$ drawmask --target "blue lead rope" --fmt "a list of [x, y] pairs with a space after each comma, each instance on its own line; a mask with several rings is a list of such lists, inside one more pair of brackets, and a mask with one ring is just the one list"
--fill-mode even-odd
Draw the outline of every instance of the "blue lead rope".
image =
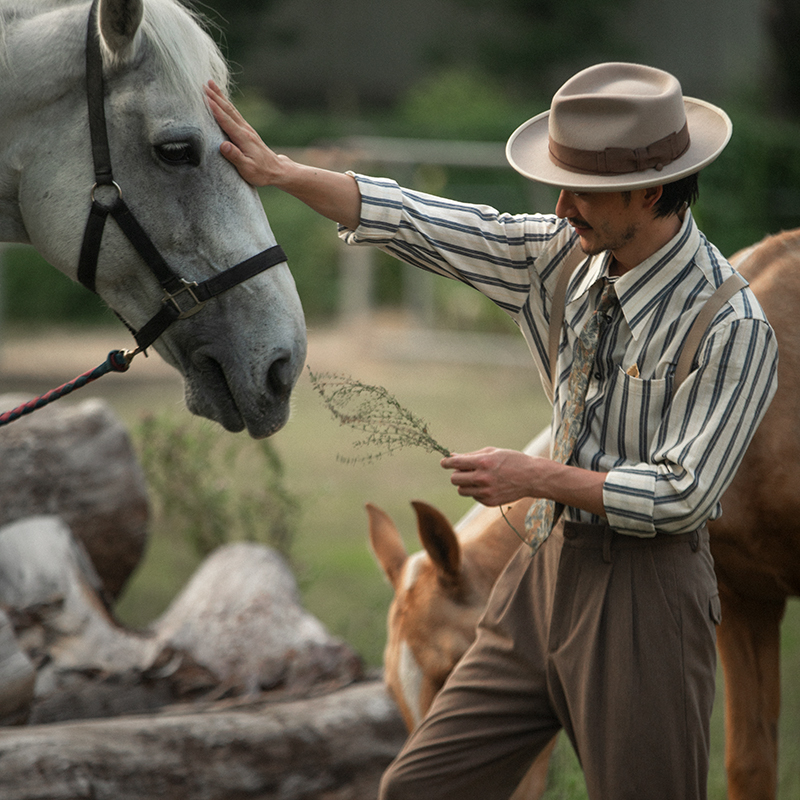
[[48, 404], [97, 379], [110, 372], [124, 372], [128, 370], [133, 356], [139, 351], [132, 351], [114, 350], [109, 353], [105, 362], [97, 367], [82, 374], [71, 381], [38, 397], [31, 400], [16, 408], [6, 412], [0, 413], [0, 426], [7, 424]]

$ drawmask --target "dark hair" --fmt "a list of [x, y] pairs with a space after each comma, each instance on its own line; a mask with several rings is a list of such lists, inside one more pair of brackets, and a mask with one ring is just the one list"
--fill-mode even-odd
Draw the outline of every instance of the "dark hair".
[[663, 192], [654, 209], [656, 218], [666, 217], [672, 214], [679, 214], [684, 208], [692, 205], [699, 198], [698, 173], [694, 173], [674, 182], [663, 185]]

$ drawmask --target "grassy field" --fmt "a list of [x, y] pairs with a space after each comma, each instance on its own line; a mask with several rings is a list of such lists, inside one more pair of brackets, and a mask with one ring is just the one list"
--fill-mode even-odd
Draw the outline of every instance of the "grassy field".
[[[291, 422], [272, 441], [284, 463], [286, 484], [299, 501], [300, 513], [292, 551], [292, 562], [308, 609], [360, 652], [368, 665], [379, 666], [384, 642], [385, 615], [392, 594], [369, 550], [364, 503], [370, 501], [385, 509], [403, 531], [409, 550], [418, 549], [410, 500], [421, 499], [438, 506], [455, 522], [471, 505], [455, 493], [435, 454], [409, 449], [369, 464], [342, 464], [336, 455], [353, 456], [354, 431], [337, 425], [314, 392], [306, 372], [298, 383]], [[488, 445], [521, 447], [547, 423], [548, 407], [519, 339], [493, 341], [478, 359], [486, 340], [412, 339], [402, 326], [349, 331], [311, 331], [308, 364], [315, 371], [339, 371], [369, 383], [382, 384], [404, 404], [427, 421], [432, 436], [452, 450], [469, 450]], [[132, 430], [144, 414], [166, 411], [202, 431], [213, 425], [190, 417], [182, 408], [180, 380], [153, 358], [134, 366], [129, 375], [113, 375], [73, 396], [75, 401], [92, 395], [106, 398]], [[154, 531], [147, 557], [131, 582], [118, 610], [123, 620], [141, 627], [160, 613], [194, 570], [198, 560], [189, 547], [176, 544], [175, 539]], [[792, 600], [784, 623], [782, 649], [783, 701], [781, 721], [780, 800], [797, 800], [800, 790], [800, 602]], [[78, 347], [72, 335], [42, 335], [49, 355], [64, 380], [102, 360], [109, 347], [125, 346], [125, 333], [117, 329], [100, 343], [87, 336], [87, 347]], [[20, 372], [19, 363], [48, 362], [36, 354], [37, 342], [9, 347], [0, 370], [0, 392], [12, 389], [34, 394], [51, 387], [46, 378]], [[571, 749], [563, 736], [553, 763], [548, 800], [578, 800], [586, 797], [582, 777]], [[725, 798], [723, 761], [722, 674], [713, 722], [713, 753], [709, 795], [712, 800]], [[250, 445], [246, 437], [235, 437], [245, 452]]]

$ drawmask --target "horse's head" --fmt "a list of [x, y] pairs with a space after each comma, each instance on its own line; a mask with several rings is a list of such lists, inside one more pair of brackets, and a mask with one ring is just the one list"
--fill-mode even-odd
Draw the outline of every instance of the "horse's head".
[[519, 540], [510, 526], [519, 528], [532, 501], [524, 497], [505, 510], [505, 519], [497, 509], [478, 505], [454, 528], [439, 510], [421, 501], [412, 502], [417, 518], [418, 534], [424, 549], [409, 556], [394, 523], [386, 513], [372, 504], [367, 504], [370, 544], [395, 593], [388, 615], [387, 640], [384, 656], [384, 679], [410, 731], [421, 721], [450, 672], [475, 638], [477, 623], [483, 612], [494, 582], [519, 545]]
[[[187, 10], [172, 0], [99, 0], [98, 12], [105, 91], [105, 110], [113, 171], [124, 200], [170, 268], [184, 280], [201, 282], [276, 244], [258, 197], [218, 152], [223, 136], [204, 102], [202, 87], [210, 77], [225, 86], [228, 72], [216, 46]], [[54, 265], [75, 279], [94, 179], [87, 112], [84, 53], [89, 6], [45, 3], [26, 20], [6, 19], [5, 57], [0, 59], [13, 144], [0, 167], [0, 229], [5, 239], [30, 242]], [[245, 428], [257, 438], [277, 431], [288, 418], [289, 396], [305, 359], [305, 333], [301, 306], [288, 267], [282, 263], [209, 301], [197, 314], [174, 322], [153, 346], [184, 376], [187, 404], [191, 412], [214, 419], [233, 432]], [[96, 292], [136, 330], [158, 311], [164, 292], [115, 222], [107, 222], [96, 271]]]
[[[387, 642], [384, 655], [384, 679], [410, 732], [420, 723], [450, 672], [475, 638], [478, 620], [482, 614], [495, 580], [519, 545], [519, 539], [510, 526], [520, 529], [532, 499], [522, 498], [505, 510], [505, 519], [496, 509], [477, 505], [454, 528], [438, 510], [422, 502], [412, 502], [417, 515], [418, 531], [424, 550], [408, 556], [396, 526], [384, 511], [367, 503], [370, 540], [374, 553], [395, 591], [388, 618]], [[549, 758], [556, 741], [555, 736], [533, 764], [510, 800], [541, 798], [546, 788]], [[533, 452], [540, 452], [544, 436], [529, 445]]]
[[395, 591], [388, 617], [386, 646], [384, 656], [384, 679], [410, 731], [418, 725], [450, 672], [475, 637], [476, 624], [486, 602], [491, 583], [471, 575], [470, 564], [462, 561], [463, 552], [452, 526], [438, 510], [418, 500], [412, 503], [417, 514], [418, 530], [424, 550], [408, 556], [396, 526], [388, 515], [372, 504], [367, 504], [370, 541], [374, 553]]

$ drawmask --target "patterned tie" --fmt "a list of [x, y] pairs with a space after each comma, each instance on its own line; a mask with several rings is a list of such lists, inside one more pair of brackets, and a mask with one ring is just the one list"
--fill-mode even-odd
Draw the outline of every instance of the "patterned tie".
[[[554, 443], [553, 460], [562, 463], [568, 463], [584, 419], [586, 392], [599, 341], [609, 317], [610, 311], [617, 301], [613, 285], [607, 282], [602, 292], [598, 306], [585, 325], [575, 345], [573, 361], [569, 377], [566, 402]], [[549, 535], [554, 525], [556, 502], [541, 497], [532, 504], [526, 516], [524, 540], [535, 553]]]

